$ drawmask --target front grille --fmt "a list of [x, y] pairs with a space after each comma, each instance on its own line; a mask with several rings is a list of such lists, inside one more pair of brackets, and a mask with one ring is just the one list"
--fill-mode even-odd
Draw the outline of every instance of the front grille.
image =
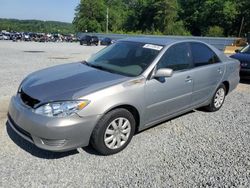
[[31, 134], [20, 127], [14, 122], [9, 114], [8, 113], [8, 118], [13, 127], [20, 133], [27, 137], [32, 141], [33, 141]]
[[21, 98], [24, 104], [27, 104], [25, 105], [32, 107], [33, 109], [35, 105], [39, 103], [40, 103], [40, 101], [36, 99], [31, 97], [25, 93], [24, 93], [22, 89], [19, 93], [20, 94], [20, 98]]

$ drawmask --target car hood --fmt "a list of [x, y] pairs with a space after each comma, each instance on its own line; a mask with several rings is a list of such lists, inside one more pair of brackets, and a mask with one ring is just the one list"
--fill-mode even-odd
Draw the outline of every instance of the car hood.
[[38, 100], [42, 102], [56, 101], [77, 99], [90, 93], [113, 85], [120, 83], [129, 79], [130, 78], [120, 75], [107, 72], [90, 67], [80, 62], [78, 63], [73, 63], [61, 65], [56, 66], [38, 71], [31, 74], [25, 78], [21, 85], [22, 91], [31, 97]]
[[237, 53], [235, 54], [230, 56], [230, 57], [238, 60], [242, 62], [250, 62], [250, 55], [248, 54], [241, 53]]

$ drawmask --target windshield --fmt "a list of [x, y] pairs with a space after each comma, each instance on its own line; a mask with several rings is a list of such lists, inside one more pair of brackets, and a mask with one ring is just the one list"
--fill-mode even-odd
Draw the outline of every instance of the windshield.
[[247, 46], [243, 48], [243, 49], [239, 52], [244, 53], [250, 54], [250, 46], [248, 44]]
[[136, 42], [126, 42], [118, 42], [112, 45], [105, 48], [87, 60], [87, 64], [90, 66], [114, 73], [121, 74], [127, 76], [138, 76], [146, 70], [146, 69], [152, 62], [163, 48], [163, 46], [142, 43]]

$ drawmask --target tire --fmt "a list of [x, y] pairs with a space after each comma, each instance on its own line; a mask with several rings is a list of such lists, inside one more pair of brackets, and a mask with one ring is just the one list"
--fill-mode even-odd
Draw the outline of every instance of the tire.
[[224, 84], [221, 84], [217, 89], [209, 105], [205, 107], [206, 110], [210, 112], [214, 112], [219, 110], [222, 106], [224, 102], [226, 94], [226, 88]]
[[133, 136], [135, 131], [135, 127], [136, 123], [134, 117], [129, 111], [125, 109], [120, 108], [109, 112], [100, 119], [93, 131], [92, 134], [90, 142], [91, 146], [98, 152], [103, 155], [109, 155], [117, 153], [124, 149], [130, 142]]

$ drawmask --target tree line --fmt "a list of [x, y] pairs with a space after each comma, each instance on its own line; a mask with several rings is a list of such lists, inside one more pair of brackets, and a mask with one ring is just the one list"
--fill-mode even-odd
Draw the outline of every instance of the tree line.
[[52, 21], [27, 20], [7, 19], [0, 19], [0, 30], [23, 32], [63, 33], [62, 34], [78, 32], [106, 32], [107, 26], [107, 10], [108, 12], [108, 31], [114, 33], [139, 34], [187, 35], [202, 36], [239, 36], [244, 37], [246, 33], [250, 32], [250, 0], [81, 0], [79, 5], [76, 8], [75, 16], [72, 24], [68, 23]]
[[67, 23], [54, 21], [50, 21], [30, 20], [26, 20], [8, 19], [0, 19], [0, 31], [5, 30], [9, 31], [22, 32], [32, 32], [51, 33], [59, 33], [66, 34], [73, 33], [75, 32], [72, 24], [71, 23]]
[[108, 16], [108, 31], [114, 33], [134, 33], [153, 34], [176, 35], [212, 36], [237, 36], [240, 34], [241, 36], [250, 31], [250, 0], [81, 0], [79, 5], [77, 7], [73, 24], [76, 31], [101, 32], [105, 32], [107, 29], [107, 14]]

